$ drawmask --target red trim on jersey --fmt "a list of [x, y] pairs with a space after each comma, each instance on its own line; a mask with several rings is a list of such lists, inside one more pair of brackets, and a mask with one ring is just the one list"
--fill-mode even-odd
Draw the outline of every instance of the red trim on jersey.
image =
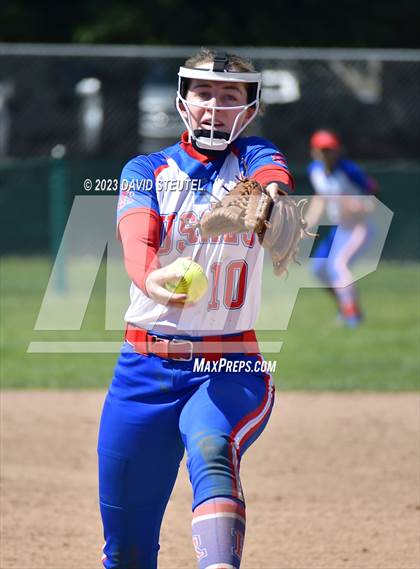
[[131, 215], [125, 215], [119, 222], [119, 233], [123, 248], [124, 256], [124, 262], [127, 273], [136, 286], [146, 294], [145, 281], [150, 272], [160, 267], [158, 253], [160, 245], [161, 219], [159, 215], [156, 211], [149, 208], [136, 208]]
[[269, 164], [261, 167], [256, 170], [252, 176], [253, 179], [257, 180], [260, 184], [264, 186], [272, 182], [278, 182], [285, 185], [289, 187], [292, 192], [295, 188], [294, 180], [290, 172], [280, 167], [273, 165]]
[[154, 174], [155, 178], [165, 169], [169, 167], [169, 164], [163, 164], [161, 165], [155, 169]]
[[231, 151], [234, 155], [238, 157], [240, 156], [240, 151], [236, 144], [235, 146], [235, 142], [234, 140], [230, 147]]
[[188, 155], [195, 159], [204, 164], [208, 164], [212, 160], [218, 157], [217, 153], [211, 152], [202, 153], [195, 149], [191, 142], [189, 142], [189, 135], [187, 130], [182, 133], [180, 146]]

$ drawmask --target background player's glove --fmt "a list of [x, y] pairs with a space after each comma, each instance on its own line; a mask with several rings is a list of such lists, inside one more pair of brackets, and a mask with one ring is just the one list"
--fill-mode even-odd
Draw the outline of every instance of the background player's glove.
[[306, 223], [304, 219], [302, 210], [307, 200], [296, 201], [285, 194], [273, 200], [267, 191], [256, 180], [246, 178], [239, 181], [225, 197], [219, 202], [212, 204], [212, 209], [205, 213], [198, 225], [201, 235], [205, 238], [233, 232], [239, 233], [251, 231], [255, 232], [262, 246], [269, 251], [272, 258], [274, 274], [279, 275], [286, 271], [291, 259], [296, 260], [299, 242], [306, 233]]

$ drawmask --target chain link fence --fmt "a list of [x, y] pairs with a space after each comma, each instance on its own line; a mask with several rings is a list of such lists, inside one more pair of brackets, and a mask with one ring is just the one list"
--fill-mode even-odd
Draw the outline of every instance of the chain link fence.
[[[83, 178], [117, 178], [124, 162], [140, 152], [152, 152], [175, 142], [184, 128], [174, 106], [178, 68], [198, 47], [146, 47], [0, 44], [0, 205], [3, 216], [2, 253], [43, 252], [49, 250], [48, 221], [51, 185], [52, 148], [65, 153], [68, 175], [67, 202], [71, 204], [72, 196], [83, 191]], [[418, 257], [418, 224], [420, 185], [420, 50], [354, 50], [251, 48], [231, 48], [230, 50], [252, 58], [263, 74], [262, 98], [266, 112], [256, 120], [249, 133], [269, 138], [284, 151], [297, 177], [299, 193], [306, 193], [309, 189], [304, 167], [309, 162], [308, 141], [312, 132], [319, 128], [332, 128], [340, 134], [350, 157], [362, 162], [369, 171], [377, 176], [382, 187], [382, 198], [388, 206], [402, 209], [400, 221], [408, 233], [403, 258]], [[397, 234], [394, 243], [391, 230], [391, 242], [387, 244], [386, 253], [393, 258], [398, 250]], [[21, 228], [19, 236], [9, 239], [17, 223]]]
[[[198, 48], [133, 48], [97, 46], [40, 46], [0, 44], [0, 156], [5, 157], [48, 156], [53, 146], [59, 143], [65, 145], [69, 156], [129, 156], [146, 149], [156, 149], [177, 139], [183, 127], [174, 107], [178, 66]], [[266, 111], [254, 128], [258, 133], [271, 139], [287, 152], [289, 160], [298, 162], [307, 159], [307, 140], [314, 129], [328, 127], [339, 131], [352, 155], [364, 160], [417, 160], [420, 155], [420, 50], [298, 50], [233, 48], [237, 52], [252, 58], [263, 72], [263, 99]]]

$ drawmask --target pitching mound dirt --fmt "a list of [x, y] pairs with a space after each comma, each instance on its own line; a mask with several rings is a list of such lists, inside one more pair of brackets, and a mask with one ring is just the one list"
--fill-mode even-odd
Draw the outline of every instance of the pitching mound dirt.
[[[276, 406], [267, 429], [242, 461], [242, 480], [247, 501], [247, 532], [242, 568], [247, 569], [418, 569], [420, 565], [419, 432], [419, 398], [417, 394], [314, 394], [277, 392]], [[96, 461], [96, 436], [104, 392], [2, 391], [2, 494], [1, 507], [2, 537], [0, 565], [1, 569], [92, 569], [101, 567], [102, 532], [97, 504]], [[161, 537], [160, 569], [196, 569], [190, 535], [191, 493], [184, 464], [165, 516]]]

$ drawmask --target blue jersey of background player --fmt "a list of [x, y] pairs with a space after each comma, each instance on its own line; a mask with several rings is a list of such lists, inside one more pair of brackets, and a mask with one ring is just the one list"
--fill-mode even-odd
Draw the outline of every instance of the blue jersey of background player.
[[[314, 133], [310, 140], [310, 147], [313, 160], [308, 169], [309, 178], [315, 193], [325, 199], [313, 199], [306, 217], [309, 227], [314, 227], [325, 209], [332, 227], [329, 232], [318, 244], [312, 263], [312, 268], [317, 277], [326, 284], [328, 289], [334, 296], [337, 302], [340, 321], [351, 327], [357, 326], [361, 321], [362, 315], [357, 289], [355, 283], [343, 285], [352, 281], [350, 266], [364, 250], [369, 242], [372, 232], [368, 218], [372, 208], [356, 196], [377, 193], [377, 183], [352, 161], [342, 156], [342, 145], [336, 134], [326, 130], [321, 130]], [[340, 231], [336, 232], [336, 225], [340, 225]]]
[[[227, 234], [215, 239], [201, 239], [195, 225], [200, 216], [236, 184], [239, 176], [246, 174], [264, 185], [271, 194], [294, 186], [284, 157], [273, 144], [262, 138], [238, 136], [258, 113], [261, 76], [246, 59], [204, 50], [180, 68], [177, 107], [187, 129], [178, 143], [153, 154], [132, 159], [123, 170], [118, 208], [118, 231], [123, 246], [125, 267], [131, 279], [130, 305], [126, 313], [127, 334], [103, 408], [98, 442], [100, 507], [104, 529], [103, 565], [107, 569], [157, 569], [160, 526], [185, 450], [193, 495], [193, 541], [199, 568], [220, 567], [239, 568], [245, 531], [245, 503], [239, 475], [242, 455], [265, 429], [274, 401], [274, 387], [271, 377], [263, 372], [254, 326], [258, 313], [264, 251], [253, 233]], [[194, 258], [204, 269], [210, 285], [204, 296], [190, 307], [185, 294], [168, 292], [164, 284], [179, 278], [178, 256]], [[197, 369], [196, 365], [205, 355], [205, 365]]]

